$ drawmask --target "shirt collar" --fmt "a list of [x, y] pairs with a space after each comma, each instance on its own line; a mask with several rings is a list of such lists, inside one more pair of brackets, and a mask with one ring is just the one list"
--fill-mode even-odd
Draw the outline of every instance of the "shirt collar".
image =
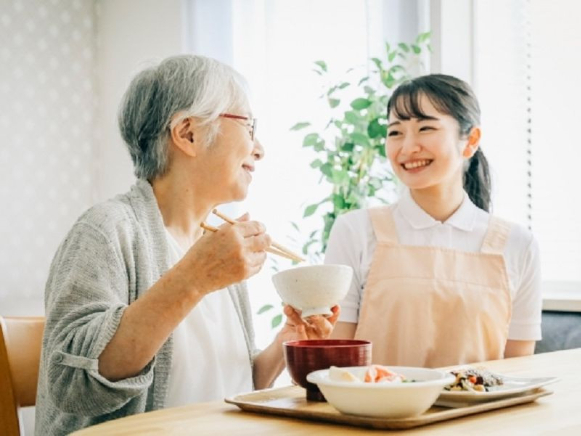
[[[423, 210], [413, 199], [409, 190], [405, 190], [398, 204], [398, 208], [404, 217], [414, 229], [426, 229], [438, 225], [440, 222], [436, 220]], [[460, 206], [449, 219], [444, 222], [446, 224], [464, 231], [469, 231], [473, 230], [478, 209], [465, 192], [464, 197]]]

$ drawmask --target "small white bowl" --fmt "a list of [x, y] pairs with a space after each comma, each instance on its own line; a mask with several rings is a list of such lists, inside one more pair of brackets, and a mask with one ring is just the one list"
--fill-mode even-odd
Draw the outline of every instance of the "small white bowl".
[[351, 267], [344, 265], [315, 265], [293, 268], [279, 272], [272, 277], [273, 282], [278, 293], [282, 300], [293, 307], [302, 311], [302, 318], [314, 315], [332, 315], [330, 309], [344, 298], [348, 291], [352, 280], [353, 272]]
[[[414, 382], [398, 383], [373, 383], [338, 381], [329, 380], [329, 369], [316, 371], [307, 375], [307, 380], [317, 385], [329, 403], [342, 413], [363, 416], [393, 419], [410, 417], [422, 414], [434, 404], [445, 386], [453, 382], [456, 378], [448, 373], [432, 369], [409, 367], [387, 366], [392, 371], [403, 375], [409, 380], [415, 380]], [[342, 368], [351, 372], [361, 380], [368, 367], [364, 367], [352, 367]]]

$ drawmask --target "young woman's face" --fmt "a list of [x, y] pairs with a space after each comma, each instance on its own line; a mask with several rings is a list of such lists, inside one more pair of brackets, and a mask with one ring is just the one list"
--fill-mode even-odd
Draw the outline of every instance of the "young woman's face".
[[468, 140], [460, 138], [459, 125], [457, 121], [449, 115], [438, 112], [427, 97], [420, 96], [420, 105], [422, 112], [426, 115], [425, 119], [412, 118], [408, 120], [398, 119], [394, 112], [390, 113], [388, 121], [389, 125], [386, 143], [386, 153], [391, 162], [394, 172], [404, 184], [413, 190], [425, 189], [440, 185], [455, 184], [462, 183], [462, 175], [464, 160], [463, 152]]

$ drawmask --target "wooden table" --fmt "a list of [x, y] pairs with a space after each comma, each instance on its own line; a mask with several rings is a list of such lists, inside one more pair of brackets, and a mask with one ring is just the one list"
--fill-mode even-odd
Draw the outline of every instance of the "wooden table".
[[[405, 431], [405, 434], [419, 434], [442, 435], [458, 434], [467, 435], [477, 434], [528, 435], [532, 434], [581, 435], [581, 348], [512, 359], [493, 361], [482, 363], [489, 369], [499, 373], [530, 377], [557, 376], [562, 380], [547, 387], [555, 393], [536, 402], [466, 417]], [[196, 404], [183, 407], [166, 409], [115, 420], [76, 432], [76, 436], [137, 434], [142, 435], [223, 435], [236, 436], [245, 435], [260, 436], [313, 435], [350, 435], [368, 433], [391, 433], [367, 429], [242, 412], [237, 407], [219, 401], [210, 403]]]

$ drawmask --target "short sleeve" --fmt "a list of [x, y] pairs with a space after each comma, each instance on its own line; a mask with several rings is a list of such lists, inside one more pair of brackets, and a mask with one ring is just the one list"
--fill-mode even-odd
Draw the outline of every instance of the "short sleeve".
[[520, 269], [520, 282], [514, 296], [512, 306], [512, 316], [509, 328], [508, 340], [541, 340], [541, 334], [542, 299], [541, 288], [541, 273], [539, 248], [536, 240], [530, 234], [530, 241], [528, 246], [522, 253], [522, 263]]
[[[337, 218], [331, 231], [325, 255], [324, 264], [341, 264], [353, 267], [353, 277], [351, 285], [346, 296], [340, 304], [341, 310], [339, 321], [343, 322], [358, 323], [359, 310], [362, 293], [362, 285], [364, 278], [361, 273], [361, 262], [364, 243], [362, 237], [365, 233], [361, 228], [358, 232], [354, 217], [354, 212], [352, 212]], [[360, 213], [363, 211], [356, 211]]]

